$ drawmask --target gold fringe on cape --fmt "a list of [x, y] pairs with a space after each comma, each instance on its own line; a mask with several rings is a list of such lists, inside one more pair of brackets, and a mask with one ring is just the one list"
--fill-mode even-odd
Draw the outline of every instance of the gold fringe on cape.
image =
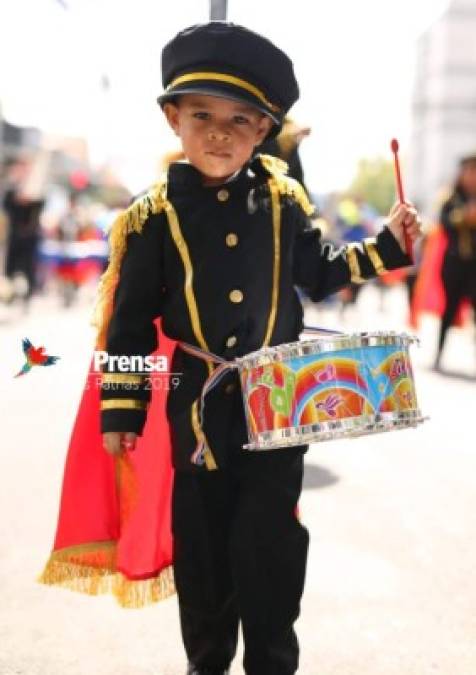
[[97, 329], [96, 348], [102, 350], [106, 348], [106, 335], [112, 312], [113, 298], [119, 277], [121, 263], [126, 249], [127, 234], [134, 232], [140, 233], [149, 216], [160, 213], [163, 209], [166, 201], [167, 185], [165, 177], [152, 187], [148, 192], [137, 199], [124, 211], [117, 217], [112, 226], [109, 237], [110, 255], [108, 267], [101, 277], [98, 289], [98, 296], [93, 315], [92, 323]]
[[314, 213], [315, 208], [311, 203], [302, 185], [296, 180], [286, 175], [288, 170], [288, 164], [284, 161], [274, 156], [261, 154], [259, 157], [262, 164], [265, 169], [275, 181], [281, 195], [291, 197], [302, 209], [306, 215], [310, 216]]
[[142, 580], [130, 580], [115, 569], [116, 549], [116, 542], [102, 542], [71, 547], [52, 552], [43, 572], [37, 579], [39, 583], [58, 586], [89, 595], [112, 594], [122, 608], [141, 608], [164, 599], [174, 594], [175, 590], [172, 564], [161, 571], [157, 576]]

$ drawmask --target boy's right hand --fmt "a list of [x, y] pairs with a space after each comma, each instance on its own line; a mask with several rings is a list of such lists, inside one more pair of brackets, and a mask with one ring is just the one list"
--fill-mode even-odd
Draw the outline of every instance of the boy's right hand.
[[134, 451], [137, 438], [137, 434], [130, 432], [107, 432], [103, 434], [103, 447], [110, 455], [118, 455], [126, 451]]

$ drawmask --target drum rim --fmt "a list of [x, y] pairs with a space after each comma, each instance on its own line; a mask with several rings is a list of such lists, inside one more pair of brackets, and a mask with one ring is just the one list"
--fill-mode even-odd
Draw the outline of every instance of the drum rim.
[[350, 438], [388, 431], [414, 427], [428, 419], [422, 415], [419, 409], [397, 412], [393, 411], [368, 415], [364, 415], [337, 420], [272, 430], [253, 434], [253, 439], [243, 447], [249, 450], [270, 450], [282, 447], [303, 445], [342, 438]]
[[406, 348], [413, 343], [418, 343], [418, 338], [414, 335], [392, 331], [374, 331], [339, 335], [325, 336], [312, 339], [285, 343], [271, 347], [265, 347], [235, 359], [240, 371], [310, 355], [317, 354], [328, 354], [344, 350], [370, 347], [393, 346]]

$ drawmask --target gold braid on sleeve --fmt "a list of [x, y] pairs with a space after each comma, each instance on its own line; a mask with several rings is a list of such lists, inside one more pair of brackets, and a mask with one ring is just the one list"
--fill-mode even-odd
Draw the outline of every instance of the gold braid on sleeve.
[[357, 250], [358, 244], [349, 244], [346, 248], [346, 257], [350, 272], [351, 276], [351, 282], [355, 284], [361, 284], [365, 282], [365, 280], [362, 275], [360, 266], [357, 254]]
[[377, 275], [380, 275], [384, 274], [388, 271], [385, 266], [382, 259], [379, 254], [376, 247], [376, 242], [375, 238], [365, 238], [364, 241], [364, 248]]
[[100, 404], [100, 410], [116, 410], [120, 409], [137, 410], [146, 410], [148, 407], [148, 402], [134, 399], [109, 399], [105, 400], [102, 400]]

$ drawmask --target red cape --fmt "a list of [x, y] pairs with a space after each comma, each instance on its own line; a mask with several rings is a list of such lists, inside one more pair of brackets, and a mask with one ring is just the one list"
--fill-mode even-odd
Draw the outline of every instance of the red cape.
[[[421, 313], [427, 312], [435, 314], [440, 317], [444, 314], [446, 303], [446, 297], [441, 275], [444, 256], [448, 243], [446, 234], [443, 228], [438, 226], [429, 233], [426, 241], [421, 264], [416, 282], [411, 311], [412, 319], [411, 323], [414, 328], [418, 327]], [[463, 300], [454, 321], [454, 326], [463, 326], [468, 310], [468, 303]]]
[[[139, 607], [166, 597], [174, 592], [172, 565], [171, 499], [173, 475], [169, 429], [165, 413], [169, 374], [154, 374], [151, 402], [143, 435], [138, 439], [135, 450], [113, 459], [103, 448], [100, 427], [100, 376], [91, 363], [86, 384], [74, 425], [67, 453], [57, 530], [52, 553], [39, 579], [42, 583], [58, 585], [90, 594], [112, 592], [123, 607]], [[175, 343], [164, 336], [157, 321], [159, 349], [155, 353], [166, 357], [170, 365]]]

